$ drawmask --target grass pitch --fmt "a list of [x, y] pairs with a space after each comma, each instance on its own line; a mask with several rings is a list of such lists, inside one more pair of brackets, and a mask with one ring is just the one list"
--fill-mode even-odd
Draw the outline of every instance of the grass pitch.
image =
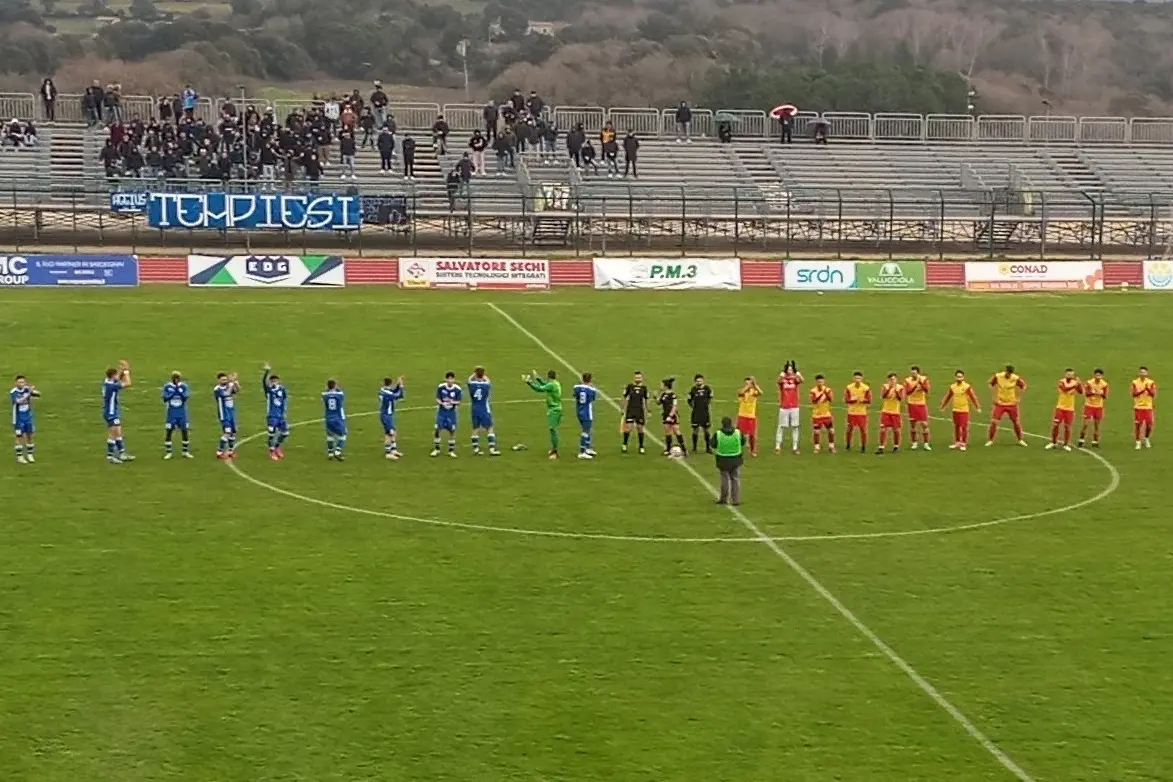
[[[764, 532], [1031, 778], [1048, 781], [1173, 779], [1173, 681], [1167, 600], [1173, 590], [1168, 541], [1172, 446], [1159, 428], [1152, 451], [1133, 452], [1127, 383], [1142, 362], [1167, 381], [1173, 332], [1162, 297], [1139, 294], [976, 298], [962, 294], [613, 294], [579, 291], [494, 296], [371, 289], [248, 292], [147, 288], [131, 291], [25, 291], [0, 293], [4, 372], [24, 372], [40, 388], [38, 465], [1, 467], [0, 765], [7, 780], [477, 780], [1005, 780], [1015, 776], [808, 582], [724, 508], [680, 465], [656, 455], [618, 454], [617, 411], [598, 405], [597, 462], [546, 461], [542, 400], [519, 380], [523, 370], [556, 368], [566, 389], [574, 382], [566, 366], [486, 302], [491, 301], [546, 347], [614, 395], [636, 368], [657, 379], [705, 372], [720, 398], [714, 413], [732, 414], [739, 379], [752, 372], [767, 386], [762, 428], [773, 444], [772, 378], [787, 357], [841, 389], [857, 367], [874, 383], [914, 362], [926, 367], [938, 395], [958, 366], [979, 382], [1010, 360], [1031, 383], [1024, 409], [1028, 432], [1047, 433], [1056, 380], [1064, 368], [1104, 366], [1113, 385], [1102, 458], [1011, 446], [948, 452], [945, 422], [935, 422], [935, 453], [810, 455], [806, 414], [802, 457], [763, 455], [746, 467], [744, 519]], [[497, 459], [471, 458], [463, 430], [460, 459], [429, 459], [434, 386], [450, 368], [463, 380], [477, 362], [489, 367], [502, 446], [529, 444]], [[216, 436], [210, 388], [217, 370], [242, 373], [241, 435], [259, 433], [264, 424], [259, 374], [270, 360], [289, 386], [295, 428], [284, 463], [268, 462], [261, 439], [242, 446], [236, 472], [213, 458]], [[177, 368], [192, 382], [196, 461], [162, 462], [161, 383]], [[136, 379], [123, 404], [131, 466], [106, 465], [98, 388], [103, 368], [128, 357]], [[352, 420], [348, 462], [325, 461], [318, 395], [328, 375], [343, 383]], [[385, 462], [374, 407], [382, 376], [407, 375], [401, 463]], [[577, 433], [568, 410], [563, 447], [572, 457]], [[691, 463], [710, 482], [716, 473], [703, 456]], [[970, 531], [930, 531], [992, 522]]]

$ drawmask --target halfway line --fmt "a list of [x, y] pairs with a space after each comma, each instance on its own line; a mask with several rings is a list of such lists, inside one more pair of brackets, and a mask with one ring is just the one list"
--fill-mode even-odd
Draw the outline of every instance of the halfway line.
[[[1006, 769], [1021, 782], [1036, 782], [1033, 778], [988, 737], [966, 716], [860, 619], [825, 586], [772, 538], [766, 534], [735, 505], [725, 505], [733, 517], [765, 545], [824, 599], [860, 633], [878, 649]], [[576, 376], [580, 374], [577, 369], [513, 317], [490, 300], [486, 305], [501, 316], [548, 355]], [[676, 460], [715, 499], [719, 491], [686, 460]], [[602, 397], [613, 407], [622, 413], [620, 405], [609, 396]], [[662, 448], [664, 443], [649, 431], [647, 438]]]

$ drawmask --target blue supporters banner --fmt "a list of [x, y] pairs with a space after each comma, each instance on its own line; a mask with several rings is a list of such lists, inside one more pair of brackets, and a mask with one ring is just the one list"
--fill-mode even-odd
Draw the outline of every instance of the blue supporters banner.
[[361, 196], [362, 218], [364, 224], [385, 225], [402, 225], [410, 221], [406, 195], [380, 195], [376, 196]]
[[149, 195], [146, 191], [120, 191], [110, 193], [110, 211], [121, 214], [143, 213], [147, 210]]
[[241, 229], [276, 230], [356, 230], [361, 222], [361, 198], [355, 195], [236, 194], [217, 192], [196, 194], [155, 192], [149, 195], [147, 208], [148, 222], [151, 227], [171, 229]]
[[107, 255], [63, 254], [59, 255], [0, 255], [0, 287], [102, 286], [132, 287], [139, 284], [139, 267], [137, 255]]

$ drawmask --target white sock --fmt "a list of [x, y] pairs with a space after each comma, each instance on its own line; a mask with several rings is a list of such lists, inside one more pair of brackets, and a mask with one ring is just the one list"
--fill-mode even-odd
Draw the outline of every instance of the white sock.
[[777, 426], [776, 430], [775, 447], [780, 449], [784, 438], [785, 428], [780, 420]]
[[794, 427], [791, 432], [792, 443], [792, 447], [795, 451], [799, 448], [799, 429], [796, 427]]

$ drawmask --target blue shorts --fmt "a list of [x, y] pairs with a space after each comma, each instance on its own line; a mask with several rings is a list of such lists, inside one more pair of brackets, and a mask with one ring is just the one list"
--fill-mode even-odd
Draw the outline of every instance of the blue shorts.
[[380, 418], [385, 435], [389, 435], [392, 431], [396, 430], [395, 416], [383, 414]]
[[189, 429], [188, 421], [186, 416], [168, 415], [165, 425], [165, 430], [170, 431], [175, 429], [184, 430]]
[[266, 424], [268, 430], [276, 432], [288, 432], [289, 428], [287, 421], [283, 418], [269, 417]]
[[120, 416], [113, 416], [105, 415], [104, 418], [105, 422], [108, 427], [115, 427], [121, 425]]
[[457, 427], [457, 419], [455, 411], [438, 411], [436, 418], [435, 428], [441, 430], [455, 432]]
[[18, 419], [14, 424], [14, 434], [18, 437], [35, 434], [35, 426], [32, 419]]
[[582, 431], [589, 433], [592, 431], [593, 423], [593, 419], [589, 419], [579, 418], [579, 423]]
[[219, 421], [220, 427], [220, 431], [231, 434], [237, 434], [237, 428], [235, 419], [227, 419]]
[[345, 421], [341, 420], [333, 420], [327, 419], [325, 422], [325, 428], [327, 435], [338, 437], [347, 437], [347, 427]]
[[479, 411], [474, 409], [471, 414], [471, 427], [474, 429], [493, 429], [493, 418], [491, 413], [487, 411]]

